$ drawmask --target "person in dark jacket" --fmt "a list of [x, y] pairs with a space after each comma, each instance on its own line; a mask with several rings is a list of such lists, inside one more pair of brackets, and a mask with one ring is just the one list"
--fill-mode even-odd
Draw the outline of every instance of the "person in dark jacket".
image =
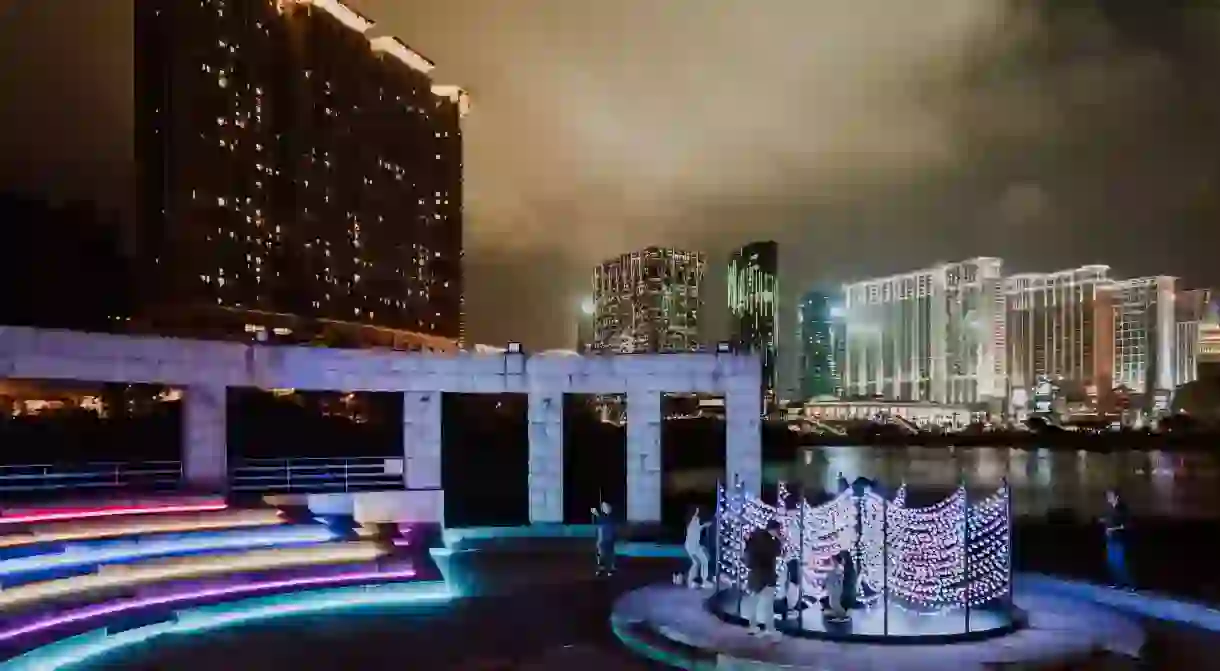
[[781, 525], [777, 520], [771, 520], [765, 529], [756, 530], [748, 537], [745, 548], [747, 576], [746, 590], [751, 600], [748, 610], [748, 625], [751, 635], [760, 634], [770, 636], [776, 635], [774, 611], [775, 605], [775, 591], [777, 584], [777, 562], [782, 552], [782, 542], [780, 538]]
[[1108, 512], [1102, 521], [1104, 526], [1106, 539], [1106, 560], [1111, 580], [1115, 586], [1124, 589], [1134, 589], [1134, 584], [1129, 571], [1126, 554], [1127, 534], [1129, 523], [1129, 514], [1126, 506], [1116, 490], [1108, 490], [1107, 494]]
[[616, 532], [615, 523], [612, 517], [612, 507], [608, 502], [602, 501], [599, 508], [590, 508], [596, 526], [597, 542], [597, 568], [596, 575], [601, 576], [609, 576], [615, 572], [615, 536]]

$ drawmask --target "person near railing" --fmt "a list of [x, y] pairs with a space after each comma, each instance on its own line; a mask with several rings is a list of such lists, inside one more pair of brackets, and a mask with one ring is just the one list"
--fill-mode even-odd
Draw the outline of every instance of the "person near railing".
[[775, 625], [775, 592], [777, 584], [777, 561], [784, 548], [780, 536], [781, 523], [777, 520], [771, 520], [764, 529], [757, 529], [748, 537], [745, 547], [747, 575], [746, 589], [750, 599], [748, 622], [749, 635], [774, 636], [778, 634]]

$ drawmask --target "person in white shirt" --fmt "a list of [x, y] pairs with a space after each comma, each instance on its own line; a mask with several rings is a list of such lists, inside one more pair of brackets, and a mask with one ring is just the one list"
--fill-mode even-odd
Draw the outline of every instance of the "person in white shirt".
[[712, 524], [701, 522], [698, 507], [693, 512], [687, 526], [684, 547], [691, 563], [687, 576], [687, 585], [693, 590], [700, 586], [711, 587], [709, 580], [709, 558], [707, 552], [702, 543], [702, 531]]

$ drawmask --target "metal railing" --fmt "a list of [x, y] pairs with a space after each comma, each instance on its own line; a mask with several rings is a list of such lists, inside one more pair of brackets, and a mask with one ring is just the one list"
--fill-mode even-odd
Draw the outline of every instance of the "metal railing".
[[404, 489], [404, 460], [400, 458], [366, 457], [324, 457], [316, 458], [248, 459], [236, 463], [231, 471], [230, 490], [237, 492], [283, 493], [297, 492], [308, 493], [324, 493]]
[[46, 464], [0, 465], [0, 493], [15, 495], [22, 494], [52, 493], [59, 494], [76, 491], [132, 490], [157, 492], [172, 491], [179, 488], [182, 478], [182, 467], [180, 461], [148, 461], [144, 462], [92, 462], [72, 464]]

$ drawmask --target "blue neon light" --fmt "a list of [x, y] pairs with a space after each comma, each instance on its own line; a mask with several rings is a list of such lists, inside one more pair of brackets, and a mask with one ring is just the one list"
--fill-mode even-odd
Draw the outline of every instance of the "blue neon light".
[[415, 583], [393, 583], [317, 590], [244, 600], [177, 611], [172, 619], [154, 624], [110, 634], [104, 628], [59, 641], [19, 656], [0, 666], [5, 671], [60, 671], [91, 661], [95, 657], [149, 641], [166, 634], [194, 634], [261, 620], [329, 611], [336, 611], [375, 606], [401, 606], [444, 601], [453, 597], [444, 582], [419, 582]]
[[320, 526], [277, 526], [270, 528], [201, 533], [175, 538], [142, 539], [114, 542], [101, 546], [85, 547], [68, 545], [60, 552], [36, 555], [0, 561], [0, 578], [38, 572], [49, 572], [145, 559], [216, 551], [254, 549], [283, 545], [326, 542], [336, 538], [336, 534], [330, 529]]

